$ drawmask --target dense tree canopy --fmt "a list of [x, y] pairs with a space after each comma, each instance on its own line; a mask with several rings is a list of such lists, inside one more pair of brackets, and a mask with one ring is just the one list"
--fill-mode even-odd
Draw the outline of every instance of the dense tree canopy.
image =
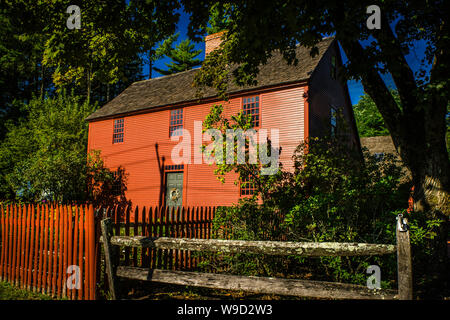
[[206, 28], [206, 32], [209, 34], [213, 34], [227, 29], [229, 22], [229, 15], [230, 5], [218, 2], [211, 6], [209, 20], [208, 25]]
[[[357, 104], [353, 106], [353, 109], [358, 130], [359, 136], [361, 137], [382, 136], [389, 135], [389, 132], [380, 113], [377, 108], [373, 100], [365, 93], [360, 99]], [[394, 92], [393, 95], [398, 104], [399, 102], [398, 94]]]
[[[85, 83], [88, 98], [90, 96], [92, 80], [99, 79], [102, 83], [114, 84], [125, 77], [124, 66], [138, 58], [140, 54], [146, 52], [165, 37], [174, 31], [174, 24], [165, 24], [165, 20], [176, 19], [176, 15], [169, 15], [161, 5], [156, 9], [154, 1], [131, 1], [127, 3], [123, 1], [110, 1], [103, 3], [96, 1], [83, 1], [81, 13], [82, 28], [69, 31], [66, 26], [67, 14], [62, 8], [68, 7], [70, 3], [63, 0], [47, 7], [49, 11], [60, 14], [53, 14], [54, 18], [51, 22], [46, 24], [46, 30], [49, 34], [46, 44], [43, 61], [45, 65], [57, 67], [52, 77], [57, 86], [62, 86], [73, 81]], [[159, 16], [163, 12], [163, 16]]]
[[83, 198], [86, 184], [86, 160], [87, 124], [83, 119], [95, 110], [95, 106], [80, 102], [80, 98], [73, 97], [62, 94], [54, 99], [33, 99], [25, 107], [28, 112], [28, 117], [21, 120], [19, 125], [11, 127], [4, 141], [0, 146], [0, 169], [4, 180], [1, 186], [4, 192], [15, 192], [15, 197], [20, 195], [27, 199], [53, 198], [78, 199]]
[[55, 201], [102, 201], [106, 198], [114, 201], [114, 196], [111, 192], [115, 177], [109, 169], [105, 168], [98, 152], [87, 153], [88, 124], [84, 119], [95, 110], [96, 106], [86, 102], [81, 102], [81, 98], [63, 92], [54, 98], [34, 98], [27, 104], [21, 106], [27, 110], [28, 116], [21, 119], [18, 125], [8, 124], [8, 132], [5, 138], [0, 144], [0, 194], [4, 197], [11, 199], [20, 199], [24, 201], [37, 201], [45, 199]]
[[[2, 150], [0, 162], [0, 199], [13, 199], [19, 196], [23, 199], [38, 199], [44, 195], [58, 199], [80, 199], [86, 196], [86, 161], [87, 125], [84, 120], [87, 115], [122, 91], [132, 83], [143, 78], [142, 72], [145, 54], [156, 54], [152, 49], [156, 43], [174, 33], [178, 14], [173, 11], [181, 6], [176, 2], [162, 3], [158, 1], [70, 1], [66, 0], [48, 1], [7, 0], [0, 2], [0, 143]], [[69, 15], [67, 8], [71, 5], [78, 5], [81, 10], [81, 29], [68, 29], [67, 22]], [[73, 96], [62, 94], [65, 90], [74, 92]], [[45, 143], [42, 139], [51, 139]]]
[[[449, 51], [450, 45], [448, 16], [449, 10], [447, 2], [440, 0], [428, 2], [426, 6], [420, 1], [405, 1], [391, 0], [380, 3], [381, 15], [381, 29], [369, 29], [366, 22], [369, 16], [365, 10], [373, 1], [278, 1], [251, 1], [224, 1], [228, 6], [229, 22], [224, 42], [220, 49], [208, 55], [196, 80], [198, 85], [212, 85], [222, 92], [227, 89], [228, 74], [232, 72], [238, 84], [254, 83], [259, 64], [266, 62], [274, 50], [280, 50], [289, 62], [298, 63], [294, 49], [298, 43], [311, 48], [311, 54], [315, 54], [317, 49], [315, 45], [323, 36], [332, 35], [338, 40], [349, 61], [340, 72], [341, 80], [358, 79], [379, 110], [401, 157], [412, 173], [415, 190], [416, 205], [418, 210], [433, 208], [446, 215], [450, 215], [450, 165], [445, 141], [446, 127], [445, 120], [449, 98]], [[209, 12], [217, 1], [184, 1], [187, 11], [192, 13], [189, 31], [192, 38], [204, 34], [208, 25]], [[405, 57], [418, 41], [424, 42], [425, 56], [417, 72], [413, 72]], [[383, 79], [382, 74], [389, 74], [392, 78], [399, 96], [400, 104], [397, 103]]]

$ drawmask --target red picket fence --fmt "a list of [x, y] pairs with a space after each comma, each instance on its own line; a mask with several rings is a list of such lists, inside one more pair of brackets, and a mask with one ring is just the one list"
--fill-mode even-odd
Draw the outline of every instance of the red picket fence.
[[[99, 217], [110, 218], [114, 221], [114, 235], [140, 236], [153, 237], [168, 237], [209, 239], [213, 237], [212, 222], [217, 207], [144, 207], [142, 208], [129, 206], [124, 208], [117, 206], [113, 208], [100, 209], [99, 213]], [[188, 250], [168, 250], [145, 248], [135, 248], [125, 247], [120, 252], [115, 261], [116, 265], [132, 266], [153, 269], [180, 270], [191, 270], [196, 269], [203, 258], [197, 254]], [[104, 265], [100, 264], [98, 269], [97, 278], [104, 285], [103, 290], [108, 291], [108, 284], [106, 271]], [[97, 258], [101, 261], [100, 254]]]
[[[94, 300], [97, 296], [98, 283], [103, 283], [106, 290], [107, 284], [99, 239], [100, 233], [100, 220], [104, 217], [112, 218], [114, 222], [114, 235], [191, 238], [207, 239], [214, 238], [229, 239], [233, 231], [230, 226], [214, 234], [212, 223], [217, 207], [145, 207], [141, 208], [131, 206], [125, 207], [101, 208], [94, 211], [93, 205], [59, 205], [54, 203], [43, 205], [19, 205], [15, 204], [0, 207], [0, 280], [7, 281], [22, 288], [48, 294], [57, 297], [66, 297], [73, 300]], [[116, 264], [154, 269], [179, 270], [196, 270], [205, 259], [205, 256], [188, 250], [169, 250], [125, 247], [116, 258]], [[282, 217], [274, 214], [274, 219], [267, 227], [276, 229]], [[285, 240], [283, 235], [279, 240]], [[79, 286], [76, 286], [77, 277]]]
[[[94, 210], [92, 205], [73, 206], [51, 205], [19, 205], [15, 204], [0, 208], [0, 225], [1, 243], [0, 266], [0, 280], [7, 281], [22, 288], [48, 294], [57, 297], [66, 297], [73, 300], [78, 299], [94, 300], [95, 296], [97, 260], [98, 253], [96, 227], [94, 217]], [[68, 270], [68, 266], [77, 266], [72, 268]]]
[[[124, 235], [154, 237], [164, 237], [196, 238], [209, 239], [212, 235], [212, 222], [216, 208], [214, 207], [143, 207], [142, 209], [129, 207], [124, 208], [116, 207], [112, 209], [105, 209], [102, 215], [114, 219], [114, 231], [115, 235]], [[195, 267], [199, 261], [190, 251], [170, 250], [164, 250], [129, 248], [125, 248], [121, 255], [124, 264], [127, 265], [177, 270], [184, 269], [191, 269]]]

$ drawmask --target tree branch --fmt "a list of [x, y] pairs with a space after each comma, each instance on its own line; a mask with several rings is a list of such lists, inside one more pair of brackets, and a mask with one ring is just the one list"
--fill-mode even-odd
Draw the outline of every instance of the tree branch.
[[[450, 73], [449, 52], [450, 40], [448, 36], [449, 29], [449, 25], [444, 21], [440, 26], [439, 35], [436, 41], [436, 51], [432, 67], [430, 71], [430, 84], [435, 85], [442, 81], [443, 82], [448, 83], [448, 74]], [[443, 89], [448, 89], [447, 87]]]
[[382, 21], [381, 29], [373, 33], [373, 35], [377, 41], [382, 51], [382, 57], [385, 59], [387, 67], [397, 87], [402, 105], [403, 111], [410, 112], [418, 105], [418, 97], [417, 86], [413, 72], [408, 64], [406, 60], [400, 44], [393, 32], [385, 15], [382, 15]]
[[[382, 115], [385, 122], [391, 134], [398, 135], [400, 131], [398, 124], [401, 123], [402, 115], [401, 111], [395, 101], [389, 90], [376, 69], [373, 66], [362, 61], [366, 55], [362, 46], [358, 41], [337, 33], [337, 38], [340, 42], [347, 56], [352, 63], [359, 63], [358, 67], [362, 69], [359, 75], [363, 86], [365, 90], [373, 100]], [[393, 142], [396, 144], [395, 137]]]

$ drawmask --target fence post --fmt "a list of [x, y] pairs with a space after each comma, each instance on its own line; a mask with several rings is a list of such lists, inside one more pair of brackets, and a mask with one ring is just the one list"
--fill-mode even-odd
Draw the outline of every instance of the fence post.
[[407, 219], [400, 214], [397, 218], [396, 232], [397, 248], [398, 279], [398, 294], [400, 300], [413, 300], [412, 272], [412, 267], [411, 254], [410, 241], [409, 226], [407, 223]]
[[112, 247], [110, 241], [112, 234], [112, 222], [110, 218], [101, 220], [101, 228], [102, 232], [103, 244], [105, 259], [105, 263], [106, 271], [108, 279], [109, 289], [111, 296], [111, 300], [116, 300], [115, 278], [115, 271], [113, 266], [114, 256], [114, 252]]
[[88, 208], [88, 217], [87, 215], [88, 223], [88, 242], [89, 240], [88, 247], [89, 249], [87, 253], [89, 256], [89, 263], [88, 265], [90, 269], [86, 270], [89, 274], [89, 292], [88, 296], [87, 296], [89, 300], [96, 300], [96, 268], [95, 245], [95, 224], [94, 209], [91, 203]]
[[4, 262], [4, 254], [6, 241], [5, 240], [6, 235], [5, 230], [5, 225], [4, 212], [3, 205], [0, 205], [0, 225], [1, 223], [0, 229], [1, 239], [0, 268], [0, 282], [3, 278], [3, 272], [4, 266], [3, 268]]

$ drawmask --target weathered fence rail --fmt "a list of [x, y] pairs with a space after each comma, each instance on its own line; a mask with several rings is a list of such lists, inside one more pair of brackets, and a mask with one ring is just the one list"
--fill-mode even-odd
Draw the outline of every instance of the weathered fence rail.
[[376, 255], [396, 253], [396, 246], [387, 244], [348, 243], [330, 242], [305, 242], [253, 241], [210, 239], [197, 239], [175, 238], [164, 237], [156, 238], [152, 238], [140, 236], [113, 236], [110, 240], [111, 244], [121, 246], [145, 248], [170, 249], [213, 252], [240, 253], [244, 252], [247, 253], [275, 255], [293, 255], [314, 257], [323, 256], [355, 256]]
[[[102, 237], [106, 260], [106, 264], [112, 297], [116, 299], [115, 282], [116, 276], [132, 279], [221, 289], [242, 290], [263, 293], [334, 299], [412, 299], [412, 277], [409, 235], [406, 219], [400, 217], [397, 226], [397, 245], [348, 243], [330, 243], [258, 241], [248, 241], [159, 237], [125, 236], [114, 236], [112, 219], [102, 219]], [[349, 284], [274, 278], [250, 277], [222, 274], [204, 273], [132, 267], [128, 266], [118, 266], [115, 257], [117, 251], [113, 248], [124, 247], [204, 251], [227, 252], [256, 253], [276, 255], [326, 256], [335, 255], [346, 256], [391, 254], [397, 252], [398, 262], [398, 291], [390, 290], [370, 290], [366, 287]]]
[[124, 278], [173, 284], [220, 289], [246, 291], [257, 293], [285, 295], [334, 299], [395, 299], [397, 296], [397, 292], [393, 290], [386, 290], [374, 291], [362, 286], [341, 283], [277, 278], [246, 276], [206, 273], [165, 270], [151, 270], [141, 268], [118, 266], [116, 275]]

